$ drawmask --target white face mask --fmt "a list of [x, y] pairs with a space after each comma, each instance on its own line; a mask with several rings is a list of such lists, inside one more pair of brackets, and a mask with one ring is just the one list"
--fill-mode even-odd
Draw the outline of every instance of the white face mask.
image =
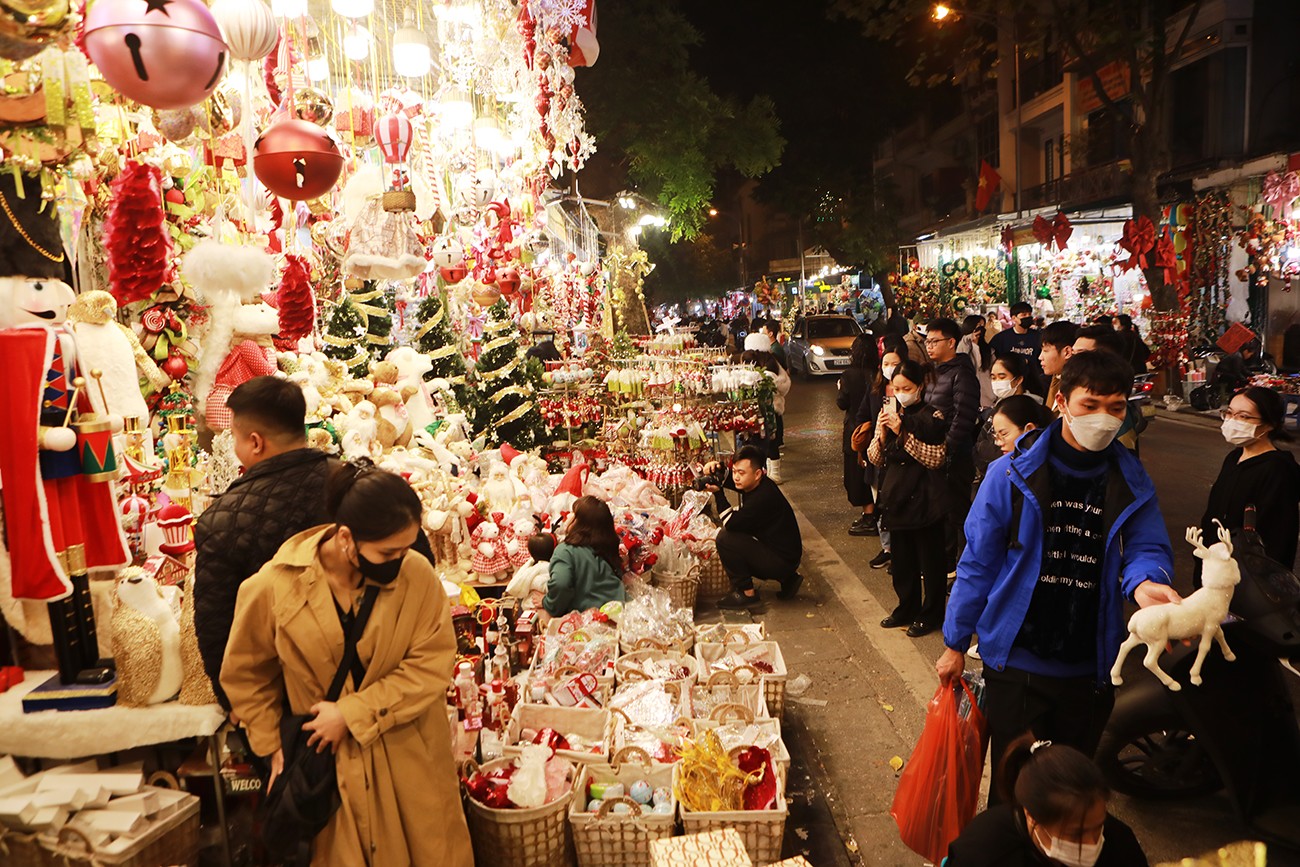
[[1236, 419], [1229, 418], [1224, 420], [1221, 428], [1223, 436], [1228, 443], [1235, 445], [1244, 445], [1257, 438], [1259, 425], [1240, 421]]
[[886, 381], [892, 380], [893, 376], [897, 369], [897, 365], [886, 365], [882, 367], [882, 375]]
[[[1099, 833], [1097, 842], [1093, 844], [1064, 841], [1050, 836], [1037, 825], [1033, 834], [1035, 842], [1047, 857], [1067, 867], [1094, 867], [1099, 858], [1104, 842], [1104, 832]], [[1040, 841], [1043, 836], [1049, 840], [1048, 846], [1043, 846]]]
[[895, 396], [900, 404], [905, 407], [915, 404], [920, 398], [919, 392], [912, 392], [908, 393], [896, 393]]
[[1061, 413], [1079, 445], [1089, 451], [1098, 452], [1108, 448], [1123, 424], [1123, 420], [1103, 412], [1098, 412], [1076, 417], [1070, 415], [1063, 405]]
[[996, 380], [991, 382], [991, 388], [993, 393], [996, 398], [1001, 399], [1011, 395], [1014, 391], [1014, 383], [1010, 380]]

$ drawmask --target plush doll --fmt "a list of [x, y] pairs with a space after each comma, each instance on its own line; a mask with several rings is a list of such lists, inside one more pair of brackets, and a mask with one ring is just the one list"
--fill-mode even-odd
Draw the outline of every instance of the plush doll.
[[153, 391], [160, 391], [171, 383], [171, 377], [162, 371], [143, 348], [134, 332], [116, 321], [118, 304], [109, 292], [96, 290], [80, 294], [69, 308], [67, 320], [76, 338], [80, 361], [86, 371], [98, 370], [103, 373], [97, 382], [89, 383], [89, 398], [97, 413], [119, 415], [126, 419], [134, 419], [144, 438], [144, 454], [151, 455], [153, 451], [152, 432], [149, 425], [150, 413], [141, 391], [140, 380], [142, 376]]
[[505, 514], [513, 514], [518, 506], [518, 491], [505, 463], [499, 460], [491, 463], [487, 478], [480, 487], [480, 497], [484, 499], [489, 512], [499, 512]]
[[371, 367], [371, 376], [375, 387], [368, 397], [378, 410], [379, 427], [378, 438], [383, 448], [388, 449], [397, 446], [405, 447], [411, 442], [413, 430], [406, 408], [406, 400], [411, 394], [405, 391], [399, 391], [397, 384], [399, 373], [398, 366], [393, 362], [386, 360], [373, 363]]
[[175, 614], [164, 598], [156, 581], [141, 569], [133, 567], [123, 571], [117, 585], [117, 598], [112, 619], [113, 651], [118, 677], [118, 697], [121, 704], [137, 707], [161, 703], [176, 697], [183, 683], [180, 630]]
[[202, 401], [202, 411], [210, 428], [215, 431], [228, 429], [231, 416], [224, 403], [235, 387], [257, 376], [274, 374], [278, 367], [271, 338], [279, 329], [278, 311], [264, 303], [255, 303], [274, 278], [273, 258], [260, 249], [223, 244], [206, 239], [195, 245], [182, 261], [182, 274], [210, 305], [210, 323], [204, 342], [193, 393]]
[[526, 607], [539, 608], [547, 590], [549, 579], [549, 561], [534, 561], [529, 557], [527, 562], [516, 571], [505, 592], [507, 595], [524, 600]]
[[476, 527], [471, 535], [471, 541], [473, 548], [471, 568], [479, 577], [479, 581], [484, 584], [498, 583], [508, 575], [509, 561], [498, 525], [491, 521], [484, 521]]
[[414, 348], [408, 346], [397, 348], [391, 351], [385, 360], [395, 364], [398, 370], [397, 387], [405, 394], [410, 390], [406, 403], [408, 415], [413, 428], [421, 430], [426, 428], [435, 421], [433, 402], [424, 378], [425, 374], [432, 370], [432, 361], [427, 355], [417, 352]]
[[378, 440], [378, 422], [375, 405], [368, 400], [362, 400], [354, 406], [350, 412], [340, 420], [338, 425], [341, 435], [341, 446], [344, 457], [349, 460], [361, 458], [374, 458], [379, 455]]

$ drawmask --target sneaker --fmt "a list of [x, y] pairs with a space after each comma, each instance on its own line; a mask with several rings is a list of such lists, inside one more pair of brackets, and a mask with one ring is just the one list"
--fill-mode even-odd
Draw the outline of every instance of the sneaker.
[[891, 555], [889, 551], [882, 550], [869, 562], [869, 566], [874, 569], [884, 568], [891, 563]]
[[773, 482], [778, 485], [782, 484], [781, 469], [781, 463], [780, 459], [770, 459], [767, 463], [766, 473], [769, 479]]
[[740, 591], [733, 590], [717, 602], [718, 608], [732, 610], [754, 610], [762, 607], [761, 598], [756, 591], [752, 597]]
[[777, 594], [778, 599], [789, 600], [795, 598], [804, 580], [804, 578], [801, 573], [795, 573], [792, 577], [782, 582], [782, 588]]
[[874, 515], [863, 514], [849, 529], [849, 535], [854, 536], [879, 536], [879, 530]]

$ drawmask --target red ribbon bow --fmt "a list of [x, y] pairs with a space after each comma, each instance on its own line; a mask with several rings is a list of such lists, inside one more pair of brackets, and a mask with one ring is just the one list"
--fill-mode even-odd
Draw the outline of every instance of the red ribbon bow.
[[1136, 221], [1132, 219], [1126, 221], [1123, 231], [1123, 235], [1118, 244], [1130, 253], [1130, 257], [1122, 264], [1122, 268], [1125, 272], [1136, 266], [1144, 270], [1149, 267], [1147, 254], [1151, 252], [1155, 245], [1156, 239], [1155, 228], [1149, 217], [1141, 216]]
[[1173, 285], [1177, 283], [1177, 257], [1173, 240], [1167, 228], [1165, 232], [1160, 238], [1155, 247], [1155, 264], [1164, 271], [1164, 281], [1166, 285]]
[[1004, 249], [1008, 255], [1012, 252], [1015, 243], [1014, 240], [1015, 233], [1011, 226], [1003, 226], [1001, 233], [1001, 242]]
[[[1033, 225], [1033, 233], [1038, 242], [1047, 247], [1055, 246], [1058, 251], [1064, 250], [1073, 231], [1069, 218], [1059, 211], [1056, 216], [1050, 221], [1040, 215], [1035, 218]], [[1003, 229], [1003, 243], [1007, 243], [1007, 229]]]

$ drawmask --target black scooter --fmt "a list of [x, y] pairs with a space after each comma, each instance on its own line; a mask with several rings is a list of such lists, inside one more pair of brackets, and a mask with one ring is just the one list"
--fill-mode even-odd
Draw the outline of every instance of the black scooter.
[[1246, 512], [1246, 528], [1233, 534], [1234, 555], [1242, 575], [1223, 631], [1237, 659], [1229, 663], [1216, 648], [1206, 660], [1202, 686], [1190, 686], [1189, 672], [1196, 650], [1179, 644], [1161, 659], [1164, 669], [1184, 687], [1171, 692], [1152, 676], [1134, 676], [1120, 693], [1097, 753], [1097, 761], [1113, 789], [1143, 799], [1171, 799], [1200, 796], [1224, 789], [1242, 822], [1265, 841], [1300, 852], [1300, 730], [1287, 679], [1300, 674], [1290, 660], [1300, 660], [1300, 578], [1267, 556], [1254, 526], [1254, 507]]

